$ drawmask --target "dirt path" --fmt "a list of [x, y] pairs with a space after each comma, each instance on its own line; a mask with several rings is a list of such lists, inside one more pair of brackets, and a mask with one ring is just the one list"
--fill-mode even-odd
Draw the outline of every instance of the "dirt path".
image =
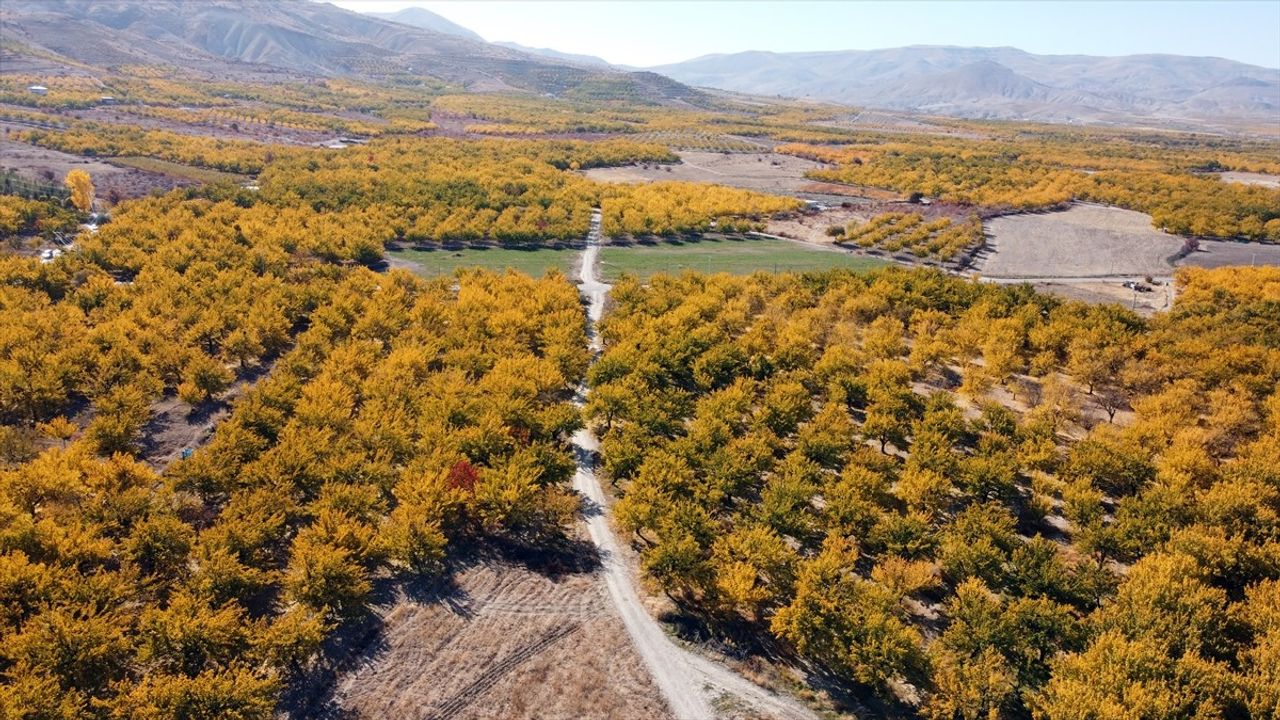
[[[594, 458], [598, 448], [598, 440], [589, 428], [583, 428], [572, 437], [578, 466], [574, 478], [574, 487], [587, 498], [590, 508], [586, 518], [589, 536], [600, 552], [603, 573], [610, 596], [636, 648], [664, 697], [674, 717], [680, 720], [699, 720], [716, 718], [712, 703], [727, 695], [749, 706], [755, 713], [788, 720], [809, 720], [817, 716], [794, 700], [772, 694], [726, 668], [678, 647], [644, 608], [635, 586], [635, 580], [605, 515], [606, 497], [594, 471]], [[597, 266], [600, 242], [600, 213], [595, 211], [579, 271], [580, 290], [589, 303], [588, 310], [590, 347], [596, 356], [603, 350], [603, 343], [594, 329], [603, 314], [605, 299], [610, 287], [599, 279]], [[576, 400], [580, 405], [584, 400], [586, 388], [582, 385]]]
[[268, 374], [274, 365], [274, 360], [243, 372], [228, 390], [218, 398], [195, 408], [175, 396], [168, 396], [154, 403], [151, 409], [151, 417], [144, 427], [142, 448], [140, 457], [158, 471], [163, 471], [187, 451], [194, 451], [211, 439], [219, 423], [230, 415], [233, 403], [254, 387], [257, 382]]

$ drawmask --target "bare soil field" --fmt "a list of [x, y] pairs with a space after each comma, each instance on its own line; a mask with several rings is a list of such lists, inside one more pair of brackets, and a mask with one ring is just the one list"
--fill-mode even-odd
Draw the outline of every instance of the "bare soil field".
[[1242, 183], [1248, 185], [1259, 185], [1274, 188], [1280, 188], [1280, 176], [1260, 173], [1242, 172], [1224, 172], [1220, 175], [1222, 180], [1228, 182]]
[[154, 190], [167, 190], [177, 187], [193, 184], [192, 181], [130, 168], [122, 168], [97, 160], [8, 140], [0, 140], [0, 169], [11, 169], [21, 176], [40, 182], [60, 182], [71, 169], [81, 169], [87, 171], [93, 179], [98, 198], [129, 198], [143, 196]]
[[1125, 287], [1118, 281], [1097, 281], [1093, 282], [1037, 282], [1032, 284], [1036, 291], [1092, 304], [1115, 303], [1131, 309], [1141, 315], [1148, 316], [1160, 311], [1169, 310], [1172, 294], [1171, 285], [1162, 284], [1153, 288], [1152, 292], [1140, 293]]
[[822, 245], [832, 245], [834, 238], [827, 234], [827, 229], [834, 225], [844, 226], [853, 221], [867, 221], [872, 214], [863, 208], [855, 207], [848, 208], [840, 207], [832, 207], [817, 212], [800, 214], [791, 217], [772, 219], [766, 224], [766, 232], [770, 234]]
[[1200, 240], [1198, 249], [1179, 261], [1176, 265], [1183, 266], [1215, 267], [1230, 266], [1269, 265], [1280, 265], [1280, 244]]
[[606, 182], [648, 182], [669, 180], [720, 184], [764, 192], [789, 195], [804, 192], [803, 187], [813, 183], [803, 177], [804, 172], [824, 165], [806, 159], [770, 153], [724, 153], [693, 151], [678, 152], [682, 162], [672, 165], [655, 164], [607, 168], [594, 168], [584, 172], [589, 178]]
[[593, 717], [643, 720], [669, 718], [669, 714], [611, 604], [600, 576], [591, 568], [556, 572], [504, 561], [488, 561], [458, 571], [446, 592], [415, 597], [403, 593], [378, 611], [382, 625], [377, 637], [334, 684], [330, 716], [348, 718], [446, 719], [575, 718]]
[[984, 276], [1002, 278], [1096, 278], [1151, 275], [1166, 276], [1172, 272], [1171, 258], [1184, 246], [1184, 239], [1155, 230], [1147, 214], [1092, 204], [1077, 204], [1064, 211], [1011, 215], [994, 218], [986, 225], [990, 249], [977, 267]]

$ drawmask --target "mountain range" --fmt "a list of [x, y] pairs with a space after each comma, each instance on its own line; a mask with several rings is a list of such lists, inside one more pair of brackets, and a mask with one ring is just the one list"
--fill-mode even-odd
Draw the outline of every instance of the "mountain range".
[[[688, 61], [642, 69], [613, 67], [601, 58], [509, 43], [486, 42], [479, 34], [420, 7], [392, 13], [359, 13], [308, 0], [7, 0], [0, 5], [0, 38], [7, 46], [32, 48], [40, 54], [98, 66], [169, 65], [214, 74], [366, 75], [371, 76], [424, 75], [473, 91], [522, 91], [570, 97], [577, 92], [600, 98], [601, 87], [615, 90], [619, 97], [644, 98], [661, 103], [697, 103], [706, 98], [695, 86], [755, 95], [794, 97], [868, 107], [966, 117], [1061, 122], [1141, 122], [1187, 124], [1203, 120], [1280, 124], [1280, 71], [1217, 58], [1158, 55], [1110, 57], [1034, 54], [1013, 48], [918, 46], [878, 50], [782, 53], [758, 51], [702, 56]], [[6, 65], [21, 72], [15, 53], [6, 53]]]
[[[1076, 55], [1039, 55], [1008, 47], [986, 48], [916, 46], [878, 50], [794, 53], [752, 52], [708, 56], [647, 69], [689, 85], [753, 94], [803, 98], [872, 107], [966, 117], [1071, 122], [1158, 120], [1230, 119], [1280, 122], [1280, 71], [1218, 58], [1154, 54], [1111, 57]], [[470, 37], [479, 37], [432, 12], [414, 8], [386, 16], [397, 21], [450, 32], [449, 26]], [[609, 63], [598, 57], [529, 47], [513, 43], [497, 44], [581, 67], [607, 67]]]
[[[372, 16], [395, 22], [478, 41], [484, 41], [480, 35], [437, 14], [423, 8], [412, 7], [393, 12], [374, 12], [366, 13]], [[509, 41], [495, 41], [496, 45], [574, 65], [603, 68], [615, 67], [603, 59], [595, 56], [563, 52], [548, 48], [536, 48]]]
[[679, 63], [649, 68], [686, 84], [764, 95], [779, 95], [874, 107], [970, 117], [1083, 122], [1132, 119], [1249, 118], [1280, 122], [1280, 71], [1218, 58], [1152, 54], [1115, 57], [1072, 55], [1037, 55], [1013, 48], [974, 48], [935, 46], [914, 46], [881, 50], [791, 53], [751, 52], [706, 56]]
[[6, 0], [0, 4], [0, 40], [5, 46], [5, 71], [23, 72], [23, 61], [37, 68], [40, 62], [82, 63], [99, 67], [155, 65], [179, 67], [189, 72], [224, 77], [273, 76], [426, 76], [473, 91], [519, 91], [571, 96], [578, 90], [596, 97], [613, 92], [621, 97], [649, 99], [655, 102], [681, 102], [698, 99], [702, 93], [660, 75], [568, 62], [487, 42], [474, 33], [424, 10], [398, 13], [389, 19], [355, 12], [309, 0]]

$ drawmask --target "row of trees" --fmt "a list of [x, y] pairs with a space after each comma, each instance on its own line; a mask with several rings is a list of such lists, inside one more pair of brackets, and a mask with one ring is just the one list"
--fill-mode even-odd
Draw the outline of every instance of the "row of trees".
[[603, 191], [600, 203], [602, 214], [602, 229], [605, 234], [639, 237], [650, 236], [668, 236], [717, 230], [724, 232], [740, 232], [763, 229], [764, 220], [771, 215], [799, 210], [804, 204], [793, 198], [762, 194], [730, 187], [677, 182], [656, 182], [636, 185], [623, 184], [607, 186]]
[[74, 211], [64, 207], [61, 202], [50, 200], [29, 200], [13, 195], [0, 195], [0, 240], [5, 240], [21, 235], [36, 234], [49, 235], [55, 232], [69, 233], [75, 231], [79, 224], [79, 217]]
[[109, 123], [73, 120], [65, 122], [66, 128], [58, 131], [39, 129], [10, 132], [10, 139], [82, 156], [147, 156], [179, 163], [212, 168], [234, 173], [258, 173], [273, 158], [301, 151], [297, 149], [240, 140], [229, 140]]
[[[129, 203], [95, 233], [83, 233], [78, 239], [79, 250], [50, 263], [17, 256], [0, 257], [0, 290], [7, 310], [0, 322], [0, 415], [11, 431], [54, 419], [87, 403], [93, 411], [85, 436], [102, 453], [137, 449], [152, 399], [175, 391], [195, 405], [223, 391], [237, 374], [279, 354], [310, 310], [322, 301], [341, 271], [321, 258], [331, 251], [335, 260], [350, 256], [337, 249], [325, 250], [326, 234], [314, 215], [286, 214], [268, 206], [244, 206], [176, 193]], [[376, 258], [382, 244], [369, 248]]]
[[599, 184], [569, 170], [630, 163], [670, 161], [676, 159], [664, 146], [619, 140], [592, 142], [554, 141], [550, 142], [460, 141], [440, 139], [392, 139], [375, 142], [356, 150], [290, 158], [273, 164], [261, 177], [261, 198], [274, 204], [332, 210], [371, 205], [396, 209], [385, 226], [394, 229], [394, 237], [415, 242], [489, 239], [514, 244], [553, 240], [579, 240], [586, 234], [593, 206], [602, 207], [604, 233], [620, 235], [668, 235], [717, 229], [731, 231], [754, 228], [765, 216], [799, 208], [797, 200], [725, 187], [672, 182], [643, 185]]
[[965, 250], [979, 247], [985, 242], [981, 220], [976, 214], [957, 225], [948, 217], [941, 217], [925, 223], [922, 214], [890, 212], [878, 215], [865, 222], [833, 227], [829, 232], [837, 243], [852, 243], [864, 248], [875, 248], [890, 252], [906, 251], [918, 257], [930, 257], [945, 261], [952, 259]]
[[[568, 400], [588, 358], [577, 291], [563, 278], [475, 273], [450, 281], [424, 282], [401, 272], [382, 276], [362, 269], [307, 285], [324, 298], [307, 312], [307, 326], [267, 378], [241, 399], [204, 448], [160, 474], [130, 456], [135, 447], [103, 445], [102, 419], [150, 415], [142, 384], [150, 371], [118, 346], [90, 377], [120, 376], [85, 433], [61, 418], [38, 425], [53, 443], [29, 459], [13, 458], [0, 474], [0, 595], [5, 598], [0, 626], [0, 706], [7, 716], [25, 717], [38, 708], [43, 717], [273, 717], [281, 690], [306, 672], [331, 631], [364, 615], [376, 575], [440, 573], [455, 545], [466, 547], [485, 537], [545, 546], [560, 535], [578, 507], [563, 483], [575, 467], [565, 439], [581, 421]], [[160, 269], [133, 299], [137, 317], [103, 321], [87, 331], [98, 339], [139, 334], [127, 321], [160, 323], [184, 289], [157, 294]], [[48, 309], [65, 314], [46, 327], [31, 327], [24, 342], [12, 338], [4, 352], [59, 357], [35, 345], [49, 331], [56, 350], [67, 318], [79, 319], [78, 290]], [[217, 278], [269, 308], [271, 302], [250, 275]], [[171, 283], [209, 274], [209, 268], [192, 267], [163, 279]], [[135, 339], [152, 347], [163, 338], [149, 334]], [[207, 294], [191, 304], [213, 304]]]
[[[48, 264], [13, 256], [0, 258], [0, 460], [0, 606], [0, 706], [7, 717], [38, 709], [52, 717], [271, 717], [282, 691], [305, 673], [329, 633], [364, 614], [377, 576], [441, 572], [452, 552], [486, 538], [545, 547], [556, 542], [578, 508], [563, 482], [574, 470], [566, 439], [581, 422], [569, 399], [589, 360], [578, 291], [559, 274], [537, 281], [521, 275], [467, 274], [429, 283], [400, 272], [380, 276], [357, 265], [379, 259], [384, 241], [405, 234], [414, 218], [392, 199], [411, 196], [419, 213], [449, 206], [404, 189], [421, 154], [405, 159], [388, 195], [374, 185], [320, 209], [282, 186], [295, 170], [323, 179], [327, 170], [302, 164], [266, 174], [262, 192], [226, 187], [181, 190], [120, 204], [109, 223], [76, 239], [80, 249]], [[519, 149], [480, 144], [451, 147], [455, 171], [483, 164], [486, 153], [506, 163], [487, 171], [484, 190], [500, 198], [521, 181], [517, 166], [549, 182], [591, 185], [568, 168], [664, 150], [647, 146], [571, 143], [530, 146], [523, 166]], [[156, 399], [176, 396], [196, 410], [271, 363], [270, 375], [242, 396], [206, 446], [156, 473], [148, 428]], [[520, 216], [591, 207], [593, 196], [570, 206], [553, 194], [545, 205], [528, 198], [503, 210]], [[460, 196], [455, 208], [484, 212], [475, 196]], [[409, 144], [376, 150], [425, 153], [434, 151]]]
[[323, 132], [335, 132], [359, 136], [375, 136], [387, 133], [417, 132], [435, 129], [435, 125], [428, 120], [401, 119], [396, 122], [380, 122], [339, 117], [331, 115], [276, 108], [264, 108], [241, 105], [198, 109], [140, 105], [123, 107], [124, 111], [143, 117], [160, 119], [178, 123], [189, 123], [236, 129], [249, 129], [255, 126]]
[[1280, 577], [1280, 336], [1270, 307], [1280, 289], [1280, 271], [1234, 269], [1186, 273], [1174, 311], [1146, 322], [1116, 307], [1065, 303], [1018, 288], [977, 285], [929, 271], [886, 270], [869, 277], [837, 272], [822, 275], [656, 278], [646, 287], [625, 279], [614, 288], [616, 307], [603, 321], [606, 351], [591, 371], [587, 416], [600, 431], [604, 471], [618, 487], [617, 522], [636, 541], [647, 577], [733, 643], [782, 647], [843, 679], [855, 691], [917, 698], [911, 711], [930, 718], [1109, 717], [1123, 709], [1134, 717], [1265, 716], [1275, 708], [1277, 627], [1271, 619]]

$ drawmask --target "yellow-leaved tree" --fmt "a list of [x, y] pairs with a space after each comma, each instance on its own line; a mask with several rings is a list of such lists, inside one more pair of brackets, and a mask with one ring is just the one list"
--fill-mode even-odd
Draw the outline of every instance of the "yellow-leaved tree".
[[75, 169], [68, 172], [64, 182], [71, 192], [71, 203], [79, 210], [86, 213], [91, 211], [94, 195], [94, 186], [89, 174], [83, 170]]

